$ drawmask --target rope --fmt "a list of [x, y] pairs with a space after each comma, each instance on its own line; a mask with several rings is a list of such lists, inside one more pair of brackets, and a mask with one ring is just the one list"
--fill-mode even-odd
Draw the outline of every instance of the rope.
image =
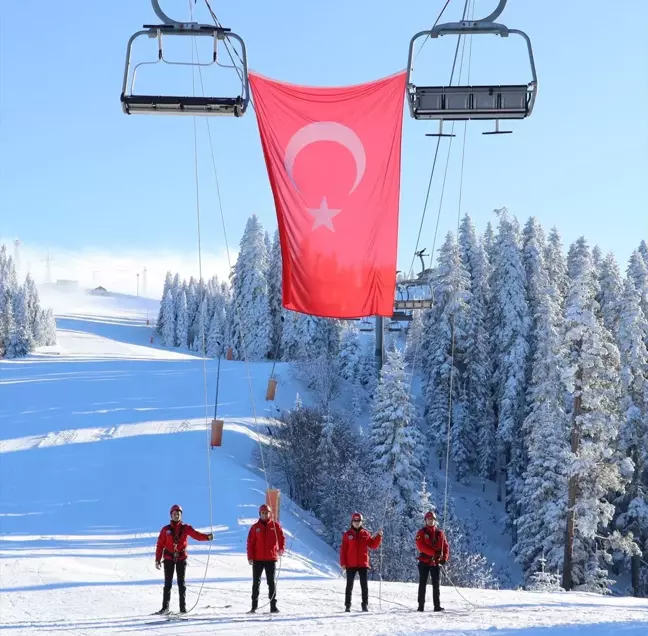
[[[441, 210], [443, 203], [443, 194], [450, 161], [450, 149], [452, 146], [452, 138], [450, 138], [450, 142], [443, 181], [443, 187], [437, 215], [437, 220], [432, 249], [431, 259], [433, 258], [437, 237], [439, 225], [439, 220], [441, 216]], [[420, 237], [428, 201], [438, 153], [441, 138], [439, 137], [437, 143], [437, 147], [428, 184], [428, 190], [418, 235], [414, 256], [412, 260], [412, 265], [416, 256], [416, 251]], [[416, 368], [416, 362], [420, 348], [422, 338], [420, 332], [416, 339], [416, 344], [410, 377], [408, 392], [411, 401], [412, 393], [412, 388], [414, 380], [414, 372]], [[452, 69], [450, 75], [450, 85], [453, 80], [462, 36], [459, 35], [452, 65]], [[383, 565], [382, 552], [382, 542], [381, 544], [381, 552], [380, 567], [378, 573], [380, 580], [379, 590], [380, 606], [382, 610], [382, 569]], [[391, 500], [388, 495], [385, 505], [385, 509], [383, 515], [383, 521], [382, 525], [384, 525]], [[447, 507], [448, 496], [447, 489], [448, 476], [447, 475], [447, 462], [446, 464], [446, 491], [444, 501], [444, 507]], [[465, 19], [467, 12], [470, 0], [465, 1], [462, 20]], [[391, 477], [391, 481], [393, 482], [397, 461], [392, 462]], [[428, 279], [428, 284], [430, 291], [430, 297], [434, 296], [431, 283]], [[461, 77], [461, 64], [459, 74]], [[412, 267], [410, 265], [410, 274]], [[441, 16], [440, 14], [437, 23]]]
[[[450, 0], [446, 0], [445, 4], [442, 9], [437, 18], [432, 28], [436, 27], [439, 21], [449, 4]], [[427, 34], [423, 42], [416, 53], [414, 57], [414, 59], [416, 59], [430, 36]]]
[[[207, 382], [206, 360], [205, 321], [201, 320], [202, 355], [203, 365], [203, 376], [205, 411], [205, 422], [207, 433], [207, 457], [210, 530], [213, 536], [213, 514], [211, 481], [210, 430], [208, 422], [208, 405]], [[195, 184], [197, 227], [200, 300], [198, 311], [199, 317], [202, 308], [204, 291], [202, 268], [201, 233], [200, 215], [199, 182], [196, 117], [193, 117], [193, 124]], [[186, 613], [193, 611], [199, 602], [206, 578], [209, 564], [212, 542], [209, 543], [204, 573], [195, 603]], [[195, 68], [192, 66], [192, 92], [195, 97]], [[194, 64], [194, 56], [195, 36], [192, 36], [192, 65]], [[191, 20], [193, 22], [193, 8], [190, 0], [189, 5]]]
[[[445, 531], [447, 520], [447, 508], [449, 481], [449, 470], [451, 439], [453, 391], [453, 384], [455, 367], [454, 362], [456, 327], [456, 311], [453, 312], [451, 346], [451, 359], [448, 416], [446, 450], [445, 485], [443, 520], [443, 530]], [[463, 181], [465, 154], [465, 150], [467, 131], [467, 121], [464, 121], [464, 131], [461, 163], [460, 178], [459, 197], [457, 213], [457, 224], [456, 229], [457, 241], [459, 237], [462, 201]], [[461, 78], [463, 67], [466, 39], [464, 38], [461, 57], [459, 76]], [[467, 83], [470, 84], [470, 66], [472, 47], [471, 45], [469, 49], [468, 76]], [[445, 189], [445, 177], [444, 175], [443, 191]], [[467, 0], [466, 8], [471, 1]], [[474, 10], [474, 0], [473, 1], [473, 12]], [[464, 20], [466, 13], [464, 10]], [[454, 120], [452, 130], [454, 130]]]
[[[411, 278], [413, 271], [413, 266], [415, 261], [427, 208], [438, 155], [440, 144], [442, 138], [438, 136], [434, 158], [428, 184], [427, 192], [422, 215], [411, 265], [410, 265], [408, 277]], [[459, 35], [455, 49], [449, 83], [451, 86], [454, 76], [459, 48], [463, 36]], [[435, 231], [433, 247], [430, 256], [430, 263], [432, 263], [436, 241], [441, 207], [440, 205]], [[466, 17], [467, 9], [469, 0], [466, 0], [463, 11], [462, 22]], [[446, 3], [433, 26], [436, 26], [449, 2]], [[453, 137], [451, 137], [449, 146], [452, 146]], [[454, 122], [453, 120], [451, 135], [454, 129]], [[421, 47], [426, 43], [427, 35], [426, 39]]]
[[[266, 488], [267, 491], [270, 487], [260, 435], [258, 431], [259, 426], [248, 360], [245, 333], [240, 308], [237, 303], [233, 303], [239, 327], [243, 354], [255, 426], [255, 435], [259, 449]], [[210, 150], [219, 206], [229, 268], [233, 270], [223, 210], [222, 200], [219, 183], [209, 119], [205, 117]], [[275, 596], [282, 565], [282, 558], [279, 556], [279, 566], [275, 582]], [[205, 95], [201, 66], [198, 66], [202, 94]], [[207, 0], [205, 0], [208, 7], [217, 26], [221, 26], [212, 10]], [[275, 600], [273, 598], [263, 605], [259, 606], [258, 609], [265, 607]], [[275, 539], [278, 544], [278, 532], [274, 525]], [[199, 54], [196, 46], [196, 55], [199, 63]], [[195, 37], [192, 37], [195, 46]]]

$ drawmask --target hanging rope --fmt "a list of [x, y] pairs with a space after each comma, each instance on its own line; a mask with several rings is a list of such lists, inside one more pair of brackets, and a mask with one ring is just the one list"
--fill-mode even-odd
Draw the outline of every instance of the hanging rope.
[[[210, 435], [208, 412], [208, 403], [206, 357], [205, 320], [200, 320], [201, 324], [203, 373], [204, 402], [205, 410], [205, 422], [207, 433], [207, 460], [210, 531], [213, 535], [213, 516], [211, 478]], [[199, 276], [200, 300], [198, 308], [199, 316], [202, 309], [204, 294], [204, 290], [202, 270], [201, 231], [200, 214], [199, 179], [196, 117], [193, 118], [194, 163], [196, 208]], [[208, 570], [212, 542], [209, 542], [207, 557], [203, 578], [194, 604], [187, 613], [193, 611], [199, 602]], [[192, 93], [195, 97], [195, 83], [194, 46], [197, 50], [194, 36], [192, 36]], [[191, 21], [193, 21], [193, 8], [191, 0], [189, 0], [189, 6]]]
[[[418, 248], [418, 244], [429, 197], [433, 175], [436, 164], [440, 140], [440, 136], [438, 140], [427, 192], [426, 199], [415, 250]], [[434, 237], [432, 255], [434, 254], [438, 231], [439, 222], [442, 206], [450, 154], [450, 147], [449, 149], [446, 162], [441, 199], [438, 210], [436, 227]], [[413, 378], [421, 342], [423, 334], [419, 333], [416, 337], [415, 355], [412, 364], [408, 391], [410, 402], [412, 397]], [[455, 51], [449, 84], [453, 81], [460, 44], [463, 36], [459, 35]], [[382, 542], [381, 545], [381, 553], [380, 566], [378, 574], [380, 578], [379, 589], [379, 600], [380, 606], [382, 609], [382, 570], [383, 566], [382, 549]], [[382, 520], [381, 528], [385, 523], [391, 502], [391, 498], [388, 493]], [[390, 482], [393, 483], [394, 476], [397, 463], [394, 459], [392, 463], [392, 468], [390, 472]], [[466, 17], [470, 0], [466, 0], [464, 6], [462, 20]], [[430, 291], [430, 297], [433, 298], [433, 292], [431, 281], [427, 280]], [[447, 506], [447, 487], [444, 502], [444, 507]], [[447, 465], [446, 467], [446, 485], [447, 483]], [[460, 76], [461, 74], [461, 64], [460, 66]], [[413, 261], [416, 256], [415, 252]], [[440, 19], [441, 13], [437, 21]], [[410, 274], [412, 270], [410, 266]], [[450, 146], [452, 142], [451, 137]]]
[[[242, 349], [246, 372], [255, 428], [254, 432], [259, 449], [266, 489], [267, 491], [270, 487], [260, 433], [258, 433], [259, 425], [248, 359], [244, 324], [241, 315], [240, 308], [237, 303], [233, 303], [242, 341]], [[207, 128], [210, 151], [216, 187], [221, 220], [228, 262], [229, 270], [233, 270], [228, 241], [217, 169], [209, 119], [205, 118]], [[280, 555], [275, 585], [275, 596], [282, 567], [282, 559]], [[205, 93], [201, 67], [198, 67], [201, 89], [204, 98]], [[262, 609], [275, 600], [271, 599], [264, 604], [257, 608]], [[220, 24], [215, 15], [207, 4], [218, 27]], [[278, 533], [275, 525], [275, 539], [278, 545]], [[199, 54], [195, 42], [197, 61], [199, 62]]]
[[[413, 267], [416, 257], [428, 204], [433, 179], [435, 171], [440, 144], [442, 137], [438, 136], [437, 141], [434, 158], [429, 178], [426, 196], [421, 220], [418, 232], [411, 264], [409, 269], [408, 278], [411, 278], [413, 274]], [[449, 83], [451, 86], [453, 81], [457, 61], [460, 43], [465, 40], [465, 36], [459, 35], [455, 49]], [[432, 263], [434, 255], [436, 240], [438, 229], [441, 206], [440, 203], [434, 237], [434, 242], [430, 257], [430, 262]], [[448, 4], [446, 3], [434, 24], [433, 28], [437, 25]], [[462, 18], [462, 22], [466, 17], [468, 4], [469, 0], [466, 0], [463, 11]], [[449, 150], [451, 149], [453, 137], [450, 138]], [[426, 38], [420, 48], [425, 44]], [[454, 131], [454, 120], [452, 125]], [[447, 172], [447, 161], [446, 163], [446, 174]]]
[[[456, 317], [457, 313], [456, 308], [453, 314], [451, 340], [451, 360], [449, 390], [448, 423], [447, 427], [445, 479], [444, 507], [443, 518], [443, 527], [444, 533], [447, 522], [447, 508], [449, 481], [449, 471], [451, 440], [452, 412], [453, 394], [453, 385], [455, 366], [454, 362], [455, 350], [456, 324]], [[456, 231], [457, 241], [459, 240], [462, 200], [463, 182], [465, 155], [465, 150], [467, 131], [467, 121], [464, 121], [464, 130], [461, 163], [459, 194]], [[472, 44], [472, 39], [470, 39], [467, 85], [470, 85], [470, 71]], [[459, 76], [461, 78], [462, 73], [466, 40], [464, 39], [461, 58]], [[445, 187], [445, 177], [444, 179], [444, 189]], [[452, 129], [454, 130], [454, 121]]]

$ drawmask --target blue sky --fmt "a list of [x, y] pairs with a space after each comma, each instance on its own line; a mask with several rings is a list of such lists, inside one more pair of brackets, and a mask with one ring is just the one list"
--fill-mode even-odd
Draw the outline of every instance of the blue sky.
[[[4, 3], [1, 10], [0, 159], [0, 238], [32, 246], [34, 264], [48, 247], [54, 257], [85, 253], [84, 269], [116, 267], [120, 259], [133, 269], [147, 265], [152, 273], [181, 261], [197, 275], [197, 248], [192, 117], [125, 116], [119, 102], [127, 39], [143, 25], [158, 22], [148, 0], [125, 0], [103, 3], [74, 0], [55, 3], [39, 0], [29, 3]], [[547, 229], [556, 224], [566, 246], [580, 235], [617, 256], [624, 271], [630, 253], [648, 233], [648, 80], [648, 42], [645, 37], [648, 3], [624, 0], [613, 3], [597, 0], [512, 0], [498, 21], [526, 31], [532, 39], [541, 87], [532, 118], [510, 124], [513, 135], [482, 136], [489, 124], [468, 123], [461, 213], [470, 213], [481, 233], [495, 208], [505, 206], [523, 222], [534, 214]], [[444, 0], [411, 0], [407, 3], [329, 0], [211, 3], [222, 23], [241, 35], [247, 43], [250, 68], [273, 78], [309, 85], [343, 85], [373, 80], [406, 68], [409, 37], [433, 23]], [[241, 119], [210, 119], [230, 249], [236, 251], [247, 216], [255, 212], [265, 227], [275, 231], [275, 215], [254, 112]], [[435, 124], [411, 120], [405, 107], [399, 237], [399, 269], [409, 268], [421, 217], [436, 140], [424, 134], [437, 131]], [[531, 74], [521, 38], [473, 37], [471, 82], [528, 82]], [[198, 119], [203, 268], [224, 267], [224, 243], [204, 119]], [[415, 82], [448, 81], [455, 37], [427, 43], [415, 64]], [[463, 124], [456, 125], [436, 248], [447, 232], [456, 228]], [[190, 69], [157, 65], [141, 76], [142, 85], [163, 92], [191, 91]], [[443, 139], [421, 242], [429, 251], [432, 246], [448, 144]], [[209, 91], [236, 90], [235, 71], [209, 68], [203, 74]], [[162, 7], [175, 19], [189, 19], [188, 0], [163, 0]], [[475, 18], [489, 13], [497, 0], [475, 0]], [[464, 2], [451, 0], [444, 19], [459, 19]], [[155, 42], [144, 40], [137, 53], [155, 57]], [[173, 51], [189, 60], [189, 41], [184, 38]], [[210, 21], [202, 0], [194, 8], [200, 21]], [[29, 21], [42, 26], [28, 31]]]

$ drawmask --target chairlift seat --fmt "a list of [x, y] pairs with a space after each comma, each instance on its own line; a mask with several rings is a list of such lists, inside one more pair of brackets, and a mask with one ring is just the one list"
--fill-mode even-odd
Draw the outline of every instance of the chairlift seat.
[[424, 120], [523, 119], [529, 115], [532, 92], [529, 85], [494, 85], [492, 86], [414, 86], [408, 95], [414, 118]]
[[234, 98], [226, 97], [178, 96], [144, 95], [122, 95], [121, 100], [126, 114], [164, 114], [187, 115], [216, 115], [240, 117], [243, 113], [243, 98], [239, 96]]
[[[155, 114], [199, 116], [204, 115], [216, 115], [241, 117], [246, 112], [250, 99], [246, 46], [242, 38], [228, 28], [218, 25], [205, 25], [197, 23], [183, 23], [172, 20], [161, 10], [158, 0], [151, 0], [156, 15], [163, 20], [163, 24], [145, 25], [143, 29], [133, 34], [128, 41], [121, 96], [122, 111], [127, 114]], [[135, 77], [138, 68], [159, 63], [178, 66], [199, 67], [217, 66], [236, 70], [241, 82], [240, 95], [232, 97], [214, 96], [180, 96], [137, 94], [134, 89]], [[187, 62], [167, 60], [164, 55], [163, 42], [166, 38], [175, 36], [186, 37], [208, 37], [213, 39], [213, 50], [212, 59], [206, 62], [195, 61]], [[134, 41], [141, 37], [157, 40], [157, 59], [153, 61], [144, 61], [132, 65], [132, 49]], [[238, 42], [241, 51], [240, 55], [234, 50], [240, 62], [240, 69], [233, 59], [231, 65], [221, 63], [218, 58], [219, 40], [227, 44], [226, 40]]]

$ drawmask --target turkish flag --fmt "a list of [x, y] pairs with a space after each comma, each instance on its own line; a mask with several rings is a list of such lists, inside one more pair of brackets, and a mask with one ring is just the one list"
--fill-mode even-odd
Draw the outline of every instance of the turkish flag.
[[274, 81], [254, 73], [249, 74], [264, 155], [276, 208], [282, 252], [283, 272], [283, 306], [291, 310], [322, 317], [345, 318], [392, 315], [395, 295], [402, 128], [406, 76], [404, 72], [369, 83], [345, 87], [308, 87]]

